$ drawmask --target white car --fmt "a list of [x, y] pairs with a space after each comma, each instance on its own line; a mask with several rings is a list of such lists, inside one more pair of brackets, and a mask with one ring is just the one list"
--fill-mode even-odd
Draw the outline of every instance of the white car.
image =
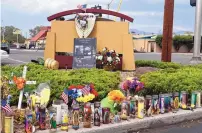
[[0, 55], [1, 53], [0, 57], [1, 55], [1, 59], [7, 59], [9, 56], [6, 51], [2, 50], [0, 50]]

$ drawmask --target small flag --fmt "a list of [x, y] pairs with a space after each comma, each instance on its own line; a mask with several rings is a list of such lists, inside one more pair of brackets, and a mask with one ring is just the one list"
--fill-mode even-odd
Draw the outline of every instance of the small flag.
[[79, 9], [83, 9], [87, 8], [87, 4], [81, 5], [80, 4], [76, 7]]
[[12, 110], [9, 104], [7, 104], [6, 100], [1, 100], [1, 107], [4, 111], [5, 109], [5, 112], [12, 112]]
[[62, 92], [61, 97], [67, 105], [68, 102], [68, 90], [66, 89]]
[[88, 95], [90, 92], [90, 86], [87, 86], [87, 85], [81, 90], [83, 95]]

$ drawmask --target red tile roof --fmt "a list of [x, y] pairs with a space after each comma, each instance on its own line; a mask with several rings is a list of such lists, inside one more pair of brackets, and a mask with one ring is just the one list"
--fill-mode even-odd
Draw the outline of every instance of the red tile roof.
[[38, 34], [31, 39], [31, 41], [36, 41], [40, 38], [45, 37], [48, 31], [46, 30], [41, 30]]

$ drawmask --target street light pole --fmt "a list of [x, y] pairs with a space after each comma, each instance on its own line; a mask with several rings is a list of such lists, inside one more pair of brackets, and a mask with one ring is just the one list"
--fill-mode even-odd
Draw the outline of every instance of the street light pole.
[[4, 41], [4, 37], [5, 27], [3, 27], [3, 19], [2, 21], [2, 31], [3, 29], [2, 34], [2, 38]]
[[202, 24], [202, 0], [197, 0], [196, 3], [195, 18], [195, 24], [194, 39], [194, 45], [193, 56], [190, 63], [193, 64], [195, 64], [202, 63], [201, 56], [200, 58], [201, 42], [201, 34], [202, 30], [201, 32]]

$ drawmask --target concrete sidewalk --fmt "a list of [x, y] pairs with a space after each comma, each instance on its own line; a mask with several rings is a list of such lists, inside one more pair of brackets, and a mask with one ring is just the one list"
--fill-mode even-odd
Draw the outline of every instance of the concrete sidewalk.
[[[94, 127], [87, 129], [89, 128], [84, 128], [81, 126], [80, 125], [80, 129], [76, 130], [72, 129], [70, 125], [69, 128], [69, 133], [131, 133], [142, 129], [151, 128], [161, 127], [164, 126], [179, 123], [185, 121], [197, 119], [202, 118], [202, 108], [198, 108], [200, 109], [195, 109], [194, 111], [186, 110], [181, 110], [176, 113], [170, 113], [162, 114], [152, 117], [145, 117], [144, 119], [140, 119], [136, 118], [137, 119], [132, 119], [129, 121], [123, 121], [120, 123], [110, 124], [106, 124], [108, 125], [103, 124], [99, 127]], [[49, 133], [49, 130], [44, 130], [46, 131], [37, 131], [37, 133]], [[58, 128], [57, 133], [65, 133], [64, 131], [60, 131], [60, 128]]]

